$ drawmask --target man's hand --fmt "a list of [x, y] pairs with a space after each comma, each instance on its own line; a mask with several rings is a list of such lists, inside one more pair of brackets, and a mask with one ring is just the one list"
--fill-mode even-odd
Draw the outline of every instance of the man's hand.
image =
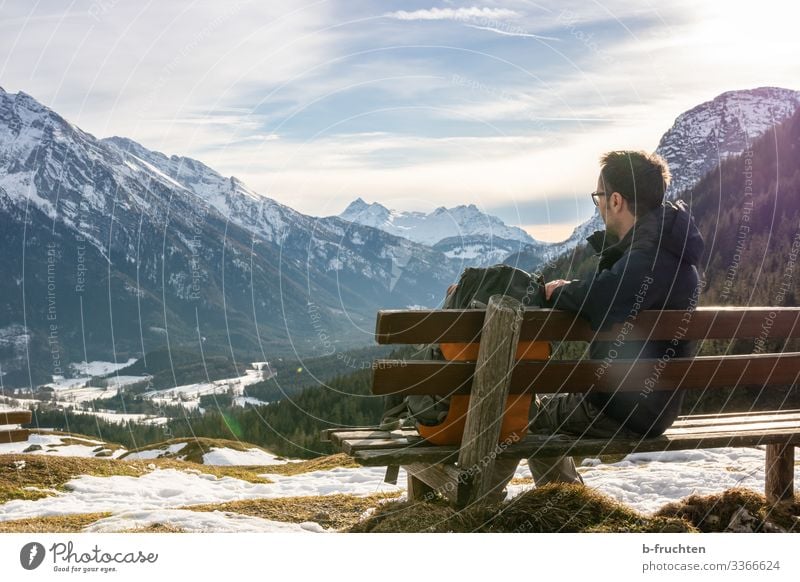
[[560, 279], [550, 281], [545, 284], [545, 290], [546, 300], [550, 300], [553, 290], [561, 286], [569, 283], [569, 281]]

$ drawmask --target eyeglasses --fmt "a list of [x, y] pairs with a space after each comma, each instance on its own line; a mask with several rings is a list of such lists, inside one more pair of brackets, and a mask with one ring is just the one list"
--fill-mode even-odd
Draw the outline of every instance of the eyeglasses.
[[601, 196], [605, 196], [606, 194], [605, 192], [597, 191], [590, 193], [593, 202], [596, 207], [599, 206], [599, 197]]

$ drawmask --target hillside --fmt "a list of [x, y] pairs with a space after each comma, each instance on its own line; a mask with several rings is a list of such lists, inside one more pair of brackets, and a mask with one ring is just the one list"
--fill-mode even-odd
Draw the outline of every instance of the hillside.
[[316, 355], [370, 344], [368, 330], [377, 307], [437, 304], [448, 284], [458, 276], [459, 262], [429, 247], [335, 217], [321, 218], [305, 215], [254, 191], [235, 177], [226, 177], [197, 160], [153, 151], [126, 138], [97, 139], [23, 92], [7, 93], [0, 87], [0, 245], [9, 251], [0, 260], [0, 291], [6, 299], [0, 318], [0, 353], [5, 385], [31, 387], [66, 373], [69, 364], [85, 360], [128, 361], [166, 345], [193, 351], [194, 357], [228, 355], [234, 360], [255, 361], [275, 356]]
[[[701, 305], [797, 305], [797, 257], [800, 246], [800, 110], [782, 124], [768, 131], [744, 154], [726, 159], [685, 194], [684, 199], [689, 205], [706, 242], [703, 264], [706, 283], [701, 299]], [[597, 266], [591, 249], [584, 243], [570, 253], [563, 255], [545, 270], [546, 278], [571, 278], [587, 274]]]
[[[589, 488], [566, 485], [533, 489], [527, 466], [521, 464], [509, 488], [509, 498], [497, 505], [480, 504], [457, 514], [440, 501], [408, 504], [405, 498], [405, 474], [401, 471], [397, 486], [383, 483], [384, 468], [355, 466], [344, 454], [304, 461], [279, 459], [247, 443], [187, 439], [164, 442], [133, 454], [116, 445], [77, 435], [44, 433], [31, 435], [29, 442], [0, 445], [0, 532], [109, 532], [132, 531], [165, 532], [313, 532], [492, 531], [496, 532], [655, 531], [796, 531], [800, 526], [800, 500], [777, 511], [768, 509], [758, 491], [763, 481], [763, 450], [729, 448], [582, 459], [579, 470]], [[253, 464], [253, 457], [236, 456], [236, 452], [257, 450], [266, 464]], [[112, 450], [111, 456], [96, 458], [92, 449]], [[217, 452], [217, 457], [198, 457], [190, 451]], [[222, 458], [227, 462], [215, 466], [207, 461]], [[742, 522], [740, 509], [753, 519]]]

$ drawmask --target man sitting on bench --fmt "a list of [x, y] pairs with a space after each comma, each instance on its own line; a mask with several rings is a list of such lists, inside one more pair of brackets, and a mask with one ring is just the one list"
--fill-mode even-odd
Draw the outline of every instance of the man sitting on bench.
[[[602, 156], [596, 191], [590, 194], [607, 230], [594, 232], [587, 240], [599, 257], [597, 272], [585, 279], [549, 281], [546, 285], [547, 307], [575, 312], [588, 319], [593, 330], [605, 329], [609, 324], [626, 322], [629, 327], [639, 311], [651, 309], [687, 310], [695, 307], [701, 286], [697, 267], [704, 249], [704, 242], [684, 201], [670, 202], [663, 199], [670, 177], [667, 164], [660, 156], [637, 151], [613, 151]], [[648, 390], [644, 378], [627, 377], [616, 382], [640, 382], [641, 390], [630, 391], [550, 394], [536, 398], [537, 412], [528, 429], [539, 434], [566, 434], [606, 439], [617, 437], [638, 439], [661, 435], [679, 415], [682, 399], [682, 391]], [[676, 336], [675, 340], [594, 342], [590, 346], [591, 358], [608, 362], [619, 359], [687, 357], [693, 355], [693, 346]], [[528, 465], [537, 486], [554, 481], [584, 483], [571, 457], [556, 459], [529, 458]], [[496, 459], [494, 496], [504, 496], [503, 488], [513, 476], [519, 462], [513, 459]], [[599, 366], [596, 374], [598, 379], [607, 369]]]

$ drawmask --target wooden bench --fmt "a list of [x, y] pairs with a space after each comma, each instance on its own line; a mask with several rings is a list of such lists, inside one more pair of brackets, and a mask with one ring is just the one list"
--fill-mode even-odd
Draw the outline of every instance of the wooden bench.
[[23, 429], [19, 425], [30, 423], [32, 418], [32, 413], [28, 410], [0, 410], [0, 444], [4, 444], [25, 441], [28, 439], [30, 433], [29, 429]]
[[[434, 446], [421, 439], [415, 430], [381, 430], [377, 427], [348, 427], [325, 429], [322, 438], [363, 465], [393, 467], [394, 483], [401, 465], [407, 471], [409, 500], [423, 499], [437, 491], [459, 507], [481, 499], [490, 488], [495, 458], [585, 456], [735, 446], [766, 446], [765, 496], [772, 503], [793, 499], [794, 447], [800, 445], [800, 410], [752, 410], [746, 413], [682, 415], [662, 437], [642, 439], [596, 439], [557, 435], [542, 436], [530, 433], [516, 443], [499, 443], [501, 411], [508, 394], [569, 392], [642, 390], [642, 379], [651, 376], [658, 365], [659, 373], [654, 390], [677, 389], [711, 389], [743, 386], [760, 387], [796, 385], [800, 376], [800, 352], [762, 353], [685, 358], [601, 361], [593, 360], [513, 361], [518, 340], [565, 341], [615, 341], [623, 328], [619, 324], [604, 332], [593, 332], [586, 321], [569, 312], [546, 309], [524, 309], [516, 299], [498, 295], [491, 298], [486, 310], [393, 310], [377, 312], [376, 337], [378, 344], [415, 344], [480, 341], [477, 362], [377, 360], [373, 363], [373, 395], [471, 393], [462, 446]], [[800, 338], [800, 308], [759, 307], [739, 308], [704, 308], [688, 311], [641, 311], [624, 337], [625, 341], [763, 338], [766, 324], [770, 339]], [[596, 375], [599, 366], [605, 366], [605, 374]]]

